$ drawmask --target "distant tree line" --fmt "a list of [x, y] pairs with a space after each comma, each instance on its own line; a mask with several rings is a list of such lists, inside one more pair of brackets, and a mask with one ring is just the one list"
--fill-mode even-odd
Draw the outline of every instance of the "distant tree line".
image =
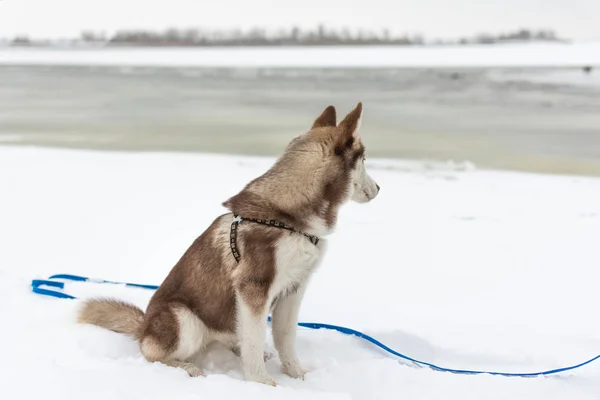
[[496, 43], [516, 41], [559, 41], [554, 31], [550, 30], [542, 30], [536, 31], [525, 29], [521, 29], [517, 31], [505, 33], [497, 35], [483, 34], [478, 35], [471, 41], [467, 38], [463, 38], [458, 41], [462, 44], [470, 43], [491, 44]]
[[[257, 28], [245, 31], [240, 30], [222, 31], [208, 31], [194, 28], [182, 29], [171, 28], [164, 31], [138, 30], [120, 30], [110, 37], [101, 32], [86, 31], [81, 33], [81, 38], [65, 42], [75, 44], [97, 44], [107, 46], [197, 46], [202, 47], [217, 46], [334, 46], [357, 45], [361, 46], [376, 45], [420, 45], [427, 44], [438, 45], [461, 44], [489, 44], [521, 41], [563, 41], [551, 30], [538, 30], [522, 29], [511, 32], [496, 34], [479, 34], [472, 37], [466, 37], [450, 40], [426, 40], [420, 35], [394, 35], [387, 28], [379, 32], [358, 30], [354, 32], [348, 29], [334, 30], [321, 25], [314, 29], [304, 30], [296, 27], [271, 33], [265, 29]], [[52, 45], [53, 41], [33, 41], [25, 36], [18, 36], [8, 43], [14, 46], [27, 46]]]
[[297, 27], [287, 30], [282, 30], [275, 32], [269, 32], [265, 29], [257, 28], [245, 31], [240, 30], [226, 31], [204, 31], [197, 29], [169, 29], [163, 32], [147, 31], [120, 31], [108, 40], [108, 45], [136, 44], [150, 46], [285, 46], [317, 46], [350, 45], [379, 45], [383, 44], [398, 45], [423, 44], [423, 38], [417, 35], [411, 36], [392, 36], [389, 30], [385, 30], [379, 33], [361, 30], [353, 32], [348, 29], [340, 30], [328, 29], [322, 25], [312, 30], [303, 30]]

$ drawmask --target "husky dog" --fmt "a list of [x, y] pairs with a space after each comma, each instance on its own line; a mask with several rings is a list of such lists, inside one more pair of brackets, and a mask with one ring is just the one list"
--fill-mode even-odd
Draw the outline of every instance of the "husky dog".
[[246, 380], [275, 385], [275, 380], [267, 373], [263, 356], [268, 314], [272, 311], [272, 331], [274, 342], [284, 373], [294, 378], [303, 378], [307, 371], [300, 364], [295, 349], [296, 326], [300, 305], [310, 277], [321, 261], [326, 247], [323, 237], [334, 230], [340, 205], [350, 200], [364, 204], [376, 197], [380, 188], [365, 170], [365, 148], [358, 134], [362, 113], [361, 102], [337, 125], [335, 107], [328, 106], [315, 121], [308, 132], [292, 140], [283, 154], [267, 172], [247, 184], [240, 192], [222, 204], [231, 212], [220, 216], [196, 239], [173, 268], [152, 297], [145, 313], [133, 305], [110, 299], [95, 299], [84, 302], [77, 320], [131, 336], [138, 341], [141, 352], [146, 360], [184, 369], [192, 376], [202, 375], [202, 371], [189, 361], [209, 343], [219, 341], [241, 357]]

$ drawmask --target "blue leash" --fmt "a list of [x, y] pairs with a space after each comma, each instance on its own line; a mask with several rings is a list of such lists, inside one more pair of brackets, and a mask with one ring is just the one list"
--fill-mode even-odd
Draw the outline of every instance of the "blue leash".
[[[470, 375], [485, 374], [512, 377], [529, 377], [546, 376], [580, 368], [600, 358], [600, 354], [580, 364], [567, 367], [538, 372], [524, 373], [510, 373], [487, 371], [466, 370], [445, 368], [426, 362], [417, 360], [398, 352], [394, 350], [372, 337], [368, 335], [350, 328], [328, 324], [308, 322], [299, 322], [297, 326], [313, 329], [326, 329], [333, 330], [348, 335], [352, 335], [363, 339], [371, 343], [387, 352], [405, 360], [410, 361], [420, 366], [425, 366], [434, 370], [459, 374], [472, 374]], [[31, 281], [32, 291], [37, 294], [49, 296], [64, 299], [75, 299], [77, 298], [64, 292], [44, 288], [40, 286], [44, 286], [59, 289], [64, 289], [65, 283], [58, 281], [53, 281], [53, 279], [59, 279], [83, 282], [88, 282], [108, 284], [115, 284], [147, 289], [154, 290], [158, 289], [158, 286], [154, 285], [139, 284], [95, 279], [74, 275], [64, 274], [58, 274], [50, 277], [46, 280], [36, 279]], [[271, 317], [267, 318], [271, 321]]]

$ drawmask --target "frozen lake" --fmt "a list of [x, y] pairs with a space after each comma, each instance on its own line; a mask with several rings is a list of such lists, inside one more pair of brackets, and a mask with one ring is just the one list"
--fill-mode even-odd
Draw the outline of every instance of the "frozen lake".
[[270, 155], [278, 154], [290, 138], [307, 129], [310, 122], [327, 104], [334, 104], [342, 114], [360, 100], [365, 103], [364, 135], [369, 137], [368, 154], [372, 157], [470, 161], [481, 167], [544, 172], [600, 175], [600, 70], [585, 73], [579, 68], [234, 68], [26, 65], [0, 65], [0, 144], [37, 145], [115, 150], [183, 151]]

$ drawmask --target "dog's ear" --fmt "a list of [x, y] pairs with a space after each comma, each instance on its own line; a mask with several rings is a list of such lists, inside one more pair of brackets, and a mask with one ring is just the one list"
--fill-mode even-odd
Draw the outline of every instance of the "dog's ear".
[[336, 111], [333, 105], [328, 106], [314, 122], [311, 129], [317, 128], [324, 127], [335, 127], [337, 119], [336, 118]]
[[362, 115], [362, 102], [359, 102], [355, 108], [341, 121], [338, 127], [344, 136], [349, 137], [358, 137], [358, 132], [360, 128], [361, 121]]

